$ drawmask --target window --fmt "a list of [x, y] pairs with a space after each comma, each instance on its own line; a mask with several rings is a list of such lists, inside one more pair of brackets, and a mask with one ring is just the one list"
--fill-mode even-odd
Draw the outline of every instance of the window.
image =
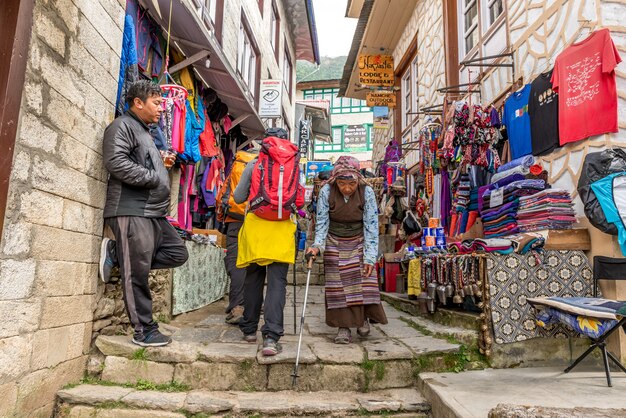
[[221, 32], [223, 12], [223, 6], [224, 0], [194, 0], [197, 12], [201, 17], [203, 21], [209, 28], [213, 30], [217, 39], [221, 42]]
[[339, 89], [337, 88], [326, 88], [322, 89], [316, 89], [304, 90], [303, 94], [305, 100], [328, 100], [330, 103], [331, 114], [352, 113], [358, 113], [369, 112], [372, 110], [366, 105], [366, 101], [355, 99], [337, 97]]
[[478, 0], [460, 0], [462, 3], [462, 14], [463, 12], [462, 25], [463, 47], [464, 55], [468, 54], [478, 43], [478, 37], [479, 33], [478, 24]]
[[503, 20], [499, 18], [504, 15], [504, 0], [457, 0], [458, 25], [459, 29], [459, 50], [461, 58], [466, 57], [470, 54], [480, 45], [485, 43], [487, 37], [491, 35]]
[[258, 61], [258, 50], [253, 42], [248, 27], [242, 15], [242, 20], [240, 24], [239, 45], [238, 49], [237, 70], [253, 97], [255, 96], [257, 84], [257, 77], [256, 77]]
[[322, 142], [315, 142], [315, 152], [338, 152], [342, 151], [343, 147], [343, 126], [332, 126], [332, 135], [333, 143], [329, 144]]
[[279, 41], [280, 31], [280, 20], [278, 12], [276, 6], [275, 2], [273, 0], [272, 4], [270, 16], [270, 42], [275, 55], [276, 61], [278, 62]]
[[293, 75], [293, 69], [289, 52], [287, 49], [287, 42], [285, 42], [285, 46], [283, 64], [283, 83], [287, 92], [287, 96], [291, 99]]
[[493, 25], [501, 14], [503, 13], [503, 0], [488, 0], [487, 4], [489, 12], [489, 26]]
[[[411, 66], [412, 88], [412, 107], [414, 113], [419, 111], [419, 89], [418, 66], [418, 57], [416, 56], [412, 62]], [[416, 115], [411, 115], [414, 116]]]
[[412, 119], [411, 110], [411, 73], [411, 69], [409, 68], [402, 77], [402, 113], [404, 116], [402, 126], [403, 131], [407, 126], [409, 126]]

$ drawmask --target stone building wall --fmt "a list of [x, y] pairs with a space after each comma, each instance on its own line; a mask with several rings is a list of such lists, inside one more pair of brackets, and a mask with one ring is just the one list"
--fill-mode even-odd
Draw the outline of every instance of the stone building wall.
[[[93, 339], [100, 333], [119, 333], [127, 330], [128, 321], [125, 315], [119, 285], [100, 283], [96, 277], [103, 226], [102, 211], [105, 199], [107, 175], [102, 163], [101, 144], [104, 129], [113, 120], [123, 31], [125, 0], [35, 0], [33, 30], [28, 55], [28, 60], [3, 233], [0, 248], [0, 315], [3, 320], [0, 326], [0, 416], [51, 416], [56, 390], [70, 382], [76, 382], [83, 376]], [[266, 2], [262, 19], [256, 1], [225, 1], [227, 8], [234, 5], [236, 10], [225, 10], [224, 49], [235, 69], [242, 4], [250, 21], [262, 55], [262, 77], [282, 78], [282, 60], [285, 38], [292, 58], [295, 91], [295, 53], [282, 3], [278, 1], [282, 20], [281, 52], [277, 62], [269, 43], [269, 8], [272, 2]], [[171, 272], [158, 271], [151, 276], [151, 286], [155, 294], [155, 316], [168, 317], [171, 311]], [[284, 97], [286, 115], [293, 120], [293, 98]]]
[[[396, 70], [414, 40], [417, 44], [418, 69], [418, 102], [420, 107], [426, 107], [442, 103], [444, 96], [436, 91], [446, 85], [443, 10], [443, 2], [436, 0], [420, 0], [413, 11], [412, 15], [392, 53]], [[401, 99], [395, 109], [390, 110], [390, 130], [376, 129], [374, 133], [375, 140], [372, 161], [379, 161], [383, 159], [386, 146], [395, 135], [394, 122], [394, 113], [401, 111]], [[425, 115], [415, 115], [412, 125], [411, 139], [415, 140], [425, 119]], [[401, 138], [396, 138], [399, 143]]]
[[103, 221], [102, 214], [106, 188], [106, 176], [101, 157], [101, 142], [104, 128], [113, 118], [121, 47], [124, 10], [122, 0], [35, 0], [33, 28], [12, 171], [0, 256], [0, 416], [51, 416], [55, 393], [58, 388], [82, 377], [91, 343], [93, 314], [97, 297], [104, 289], [97, 281], [97, 266]]
[[288, 18], [283, 1], [275, 1], [280, 19], [281, 33], [279, 44], [278, 61], [270, 43], [270, 30], [271, 24], [270, 13], [272, 5], [272, 1], [263, 1], [261, 11], [257, 1], [243, 0], [229, 0], [224, 2], [224, 16], [222, 42], [224, 52], [232, 68], [237, 68], [237, 52], [241, 18], [243, 12], [251, 28], [252, 35], [261, 53], [261, 72], [258, 76], [262, 79], [283, 79], [283, 64], [284, 50], [288, 49], [291, 59], [293, 73], [291, 91], [291, 97], [283, 91], [282, 103], [288, 125], [295, 130], [294, 120], [295, 116], [295, 86], [296, 82], [295, 71], [296, 62], [295, 47], [288, 24]]

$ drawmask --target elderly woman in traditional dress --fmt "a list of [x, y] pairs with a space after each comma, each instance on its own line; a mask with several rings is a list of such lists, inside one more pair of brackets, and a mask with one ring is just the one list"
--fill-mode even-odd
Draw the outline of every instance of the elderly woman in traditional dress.
[[370, 333], [369, 321], [386, 325], [387, 319], [381, 303], [376, 272], [374, 267], [378, 253], [378, 220], [376, 199], [373, 189], [366, 184], [359, 170], [359, 162], [354, 157], [342, 156], [337, 160], [330, 179], [320, 190], [317, 203], [317, 220], [314, 244], [306, 252], [315, 256], [323, 252], [325, 272], [326, 325], [338, 328], [335, 344], [348, 344], [352, 341], [351, 328], [356, 328], [359, 336], [366, 337]]

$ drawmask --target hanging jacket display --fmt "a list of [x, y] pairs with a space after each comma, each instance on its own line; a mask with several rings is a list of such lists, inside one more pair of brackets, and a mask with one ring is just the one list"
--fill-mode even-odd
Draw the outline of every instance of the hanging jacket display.
[[585, 214], [592, 225], [604, 232], [613, 235], [618, 235], [618, 231], [615, 225], [607, 221], [603, 212], [600, 204], [591, 186], [591, 184], [611, 174], [626, 171], [626, 151], [617, 147], [616, 149], [607, 149], [600, 152], [586, 154], [577, 187], [578, 192], [583, 203]]

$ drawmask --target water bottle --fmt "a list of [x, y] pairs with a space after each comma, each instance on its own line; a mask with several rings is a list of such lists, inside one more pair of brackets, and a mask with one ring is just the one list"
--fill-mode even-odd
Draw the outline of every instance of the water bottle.
[[304, 251], [306, 248], [306, 232], [299, 231], [298, 247], [298, 251]]

